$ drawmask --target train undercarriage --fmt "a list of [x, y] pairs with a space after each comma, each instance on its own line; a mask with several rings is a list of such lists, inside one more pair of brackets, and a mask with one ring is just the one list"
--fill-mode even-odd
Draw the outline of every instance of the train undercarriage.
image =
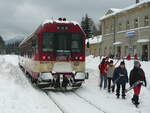
[[66, 89], [79, 88], [82, 84], [84, 81], [84, 80], [88, 78], [88, 74], [87, 73], [80, 72], [76, 73], [75, 74], [73, 73], [41, 73], [39, 77], [38, 78], [37, 82], [36, 82], [38, 87], [42, 88], [43, 89], [52, 89], [50, 88], [59, 89]]
[[31, 83], [35, 85], [39, 88], [43, 90], [65, 90], [63, 89], [67, 90], [78, 89], [82, 84], [85, 80], [86, 79], [88, 79], [88, 73], [82, 72], [71, 72], [67, 73], [61, 72], [63, 73], [51, 72], [39, 73], [37, 78], [33, 78], [31, 74], [25, 70], [21, 65], [20, 67], [26, 75], [31, 81]]

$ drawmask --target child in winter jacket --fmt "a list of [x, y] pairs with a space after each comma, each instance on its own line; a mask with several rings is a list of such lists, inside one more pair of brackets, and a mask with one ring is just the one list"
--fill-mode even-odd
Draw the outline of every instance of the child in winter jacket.
[[100, 64], [99, 63], [100, 76], [100, 88], [102, 88], [103, 82], [104, 80], [104, 89], [106, 89], [107, 85], [107, 71], [108, 65], [105, 58], [104, 58]]
[[[112, 59], [109, 63], [108, 68], [108, 72], [107, 76], [108, 82], [108, 92], [110, 92], [111, 90], [111, 84], [113, 76], [113, 74], [115, 67], [113, 64], [113, 60]], [[114, 92], [114, 88], [115, 88], [113, 85], [112, 90], [112, 92]]]
[[113, 82], [117, 84], [116, 94], [118, 99], [120, 95], [120, 87], [122, 87], [122, 99], [125, 99], [126, 94], [125, 96], [126, 83], [128, 82], [128, 76], [127, 71], [125, 67], [125, 62], [123, 61], [121, 62], [119, 67], [115, 68], [113, 75]]
[[[147, 85], [144, 71], [140, 68], [141, 65], [139, 61], [134, 61], [134, 68], [131, 70], [130, 75], [129, 82], [131, 87], [135, 82], [139, 81], [143, 81], [145, 86]], [[139, 96], [141, 88], [141, 84], [139, 84], [139, 85], [134, 87], [133, 90], [134, 90], [134, 94], [132, 100], [133, 104], [135, 104], [137, 106], [139, 103], [138, 99], [139, 101]]]

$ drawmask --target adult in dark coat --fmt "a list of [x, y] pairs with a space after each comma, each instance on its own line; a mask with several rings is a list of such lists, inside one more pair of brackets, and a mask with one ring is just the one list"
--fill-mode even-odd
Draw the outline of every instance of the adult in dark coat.
[[126, 84], [128, 81], [128, 75], [127, 71], [125, 67], [125, 62], [123, 61], [121, 62], [119, 67], [115, 68], [113, 75], [113, 79], [114, 83], [116, 83], [117, 84], [116, 95], [118, 99], [120, 95], [120, 87], [122, 87], [122, 97], [124, 100], [126, 95], [125, 94]]
[[[141, 66], [140, 62], [138, 61], [134, 61], [134, 66], [130, 73], [129, 82], [131, 86], [136, 82], [139, 81], [143, 81], [145, 86], [147, 85], [144, 71], [142, 71], [144, 70], [140, 68]], [[141, 84], [139, 84], [139, 85], [134, 87], [133, 90], [134, 90], [134, 94], [132, 100], [132, 102], [136, 105], [138, 105], [139, 104], [138, 99], [139, 101], [139, 96], [141, 88]]]

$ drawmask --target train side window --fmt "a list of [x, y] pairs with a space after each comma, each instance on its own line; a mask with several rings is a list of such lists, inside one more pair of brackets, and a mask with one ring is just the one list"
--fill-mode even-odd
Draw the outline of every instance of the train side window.
[[38, 52], [38, 40], [36, 39], [35, 38], [32, 42], [32, 47], [35, 53], [37, 54]]
[[36, 44], [36, 40], [33, 40], [32, 43], [32, 48], [35, 48]]

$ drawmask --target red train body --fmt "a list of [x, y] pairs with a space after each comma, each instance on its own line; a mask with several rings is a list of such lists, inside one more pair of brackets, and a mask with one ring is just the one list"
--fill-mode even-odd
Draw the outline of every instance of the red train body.
[[28, 74], [32, 81], [33, 82], [35, 83], [40, 87], [44, 89], [51, 88], [67, 88], [69, 87], [74, 88], [79, 87], [81, 86], [83, 81], [88, 77], [87, 73], [85, 73], [85, 41], [86, 37], [85, 34], [81, 28], [78, 24], [74, 22], [70, 22], [62, 19], [63, 20], [54, 20], [46, 21], [41, 25], [37, 28], [37, 30], [24, 40], [20, 43], [19, 47], [20, 49], [19, 64], [22, 69]]

